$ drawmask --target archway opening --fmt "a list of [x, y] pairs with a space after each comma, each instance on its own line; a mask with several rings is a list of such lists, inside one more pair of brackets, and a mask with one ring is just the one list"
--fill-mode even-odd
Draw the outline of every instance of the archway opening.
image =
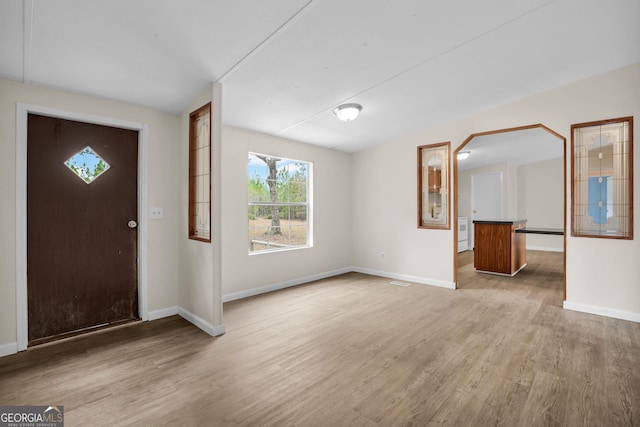
[[[487, 215], [496, 219], [518, 218], [527, 220], [527, 227], [532, 233], [527, 235], [527, 253], [537, 258], [548, 252], [547, 262], [562, 259], [562, 299], [566, 299], [566, 148], [566, 138], [541, 124], [535, 124], [471, 134], [454, 152], [453, 160], [454, 186], [453, 212], [454, 218], [454, 280], [457, 288], [468, 286], [473, 276], [483, 273], [474, 273], [474, 221], [485, 219]], [[463, 159], [460, 153], [466, 153], [467, 157]], [[533, 234], [534, 229], [543, 232]], [[554, 230], [546, 234], [543, 230]]]

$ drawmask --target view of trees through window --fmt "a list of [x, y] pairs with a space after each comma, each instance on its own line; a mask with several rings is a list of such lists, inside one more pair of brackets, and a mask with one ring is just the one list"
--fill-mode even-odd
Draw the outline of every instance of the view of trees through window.
[[309, 246], [309, 178], [311, 163], [254, 153], [249, 153], [248, 160], [248, 197], [249, 203], [248, 210], [249, 252], [276, 250]]
[[63, 163], [80, 178], [88, 184], [92, 182], [110, 167], [89, 145]]

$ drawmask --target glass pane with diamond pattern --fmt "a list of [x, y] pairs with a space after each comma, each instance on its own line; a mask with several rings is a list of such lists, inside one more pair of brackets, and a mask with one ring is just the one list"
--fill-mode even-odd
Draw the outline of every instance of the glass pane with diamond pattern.
[[103, 159], [89, 146], [87, 146], [67, 160], [64, 163], [74, 174], [88, 184], [92, 182], [100, 176], [110, 168], [110, 165]]

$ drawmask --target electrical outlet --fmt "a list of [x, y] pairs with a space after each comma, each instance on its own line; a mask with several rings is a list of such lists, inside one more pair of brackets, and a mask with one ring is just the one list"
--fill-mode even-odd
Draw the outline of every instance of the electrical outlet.
[[379, 258], [382, 259], [386, 258], [385, 257], [385, 253], [384, 252], [380, 252], [379, 254]]
[[151, 219], [162, 219], [163, 217], [163, 208], [161, 207], [156, 206], [150, 208], [150, 215]]

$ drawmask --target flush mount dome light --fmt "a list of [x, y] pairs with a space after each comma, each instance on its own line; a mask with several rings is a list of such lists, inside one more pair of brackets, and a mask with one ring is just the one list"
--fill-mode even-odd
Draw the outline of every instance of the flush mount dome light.
[[340, 120], [348, 122], [353, 120], [358, 117], [359, 114], [362, 109], [361, 105], [354, 103], [348, 103], [340, 105], [333, 110], [333, 112]]
[[470, 154], [470, 151], [462, 151], [457, 154], [457, 159], [459, 160], [463, 160], [468, 158]]

